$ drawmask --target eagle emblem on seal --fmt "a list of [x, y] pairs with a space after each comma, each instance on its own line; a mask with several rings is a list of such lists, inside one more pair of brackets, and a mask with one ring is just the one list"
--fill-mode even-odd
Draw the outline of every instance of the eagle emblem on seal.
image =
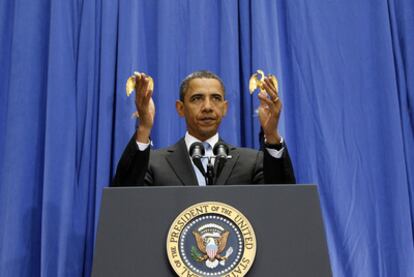
[[229, 232], [219, 225], [214, 223], [210, 223], [201, 226], [195, 231], [192, 232], [196, 241], [197, 247], [193, 246], [191, 249], [191, 257], [196, 261], [201, 263], [204, 262], [207, 267], [212, 269], [216, 268], [219, 264], [225, 266], [226, 261], [232, 253], [233, 251], [232, 247], [229, 247], [223, 255], [223, 253], [226, 248], [227, 242], [229, 236]]

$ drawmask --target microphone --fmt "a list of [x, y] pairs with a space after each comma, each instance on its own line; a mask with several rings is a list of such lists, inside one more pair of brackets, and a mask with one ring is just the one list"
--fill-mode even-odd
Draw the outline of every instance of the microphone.
[[200, 142], [195, 142], [190, 146], [189, 151], [189, 153], [191, 157], [191, 158], [195, 165], [203, 175], [204, 176], [206, 176], [203, 165], [201, 160], [204, 156], [205, 152], [204, 145]]
[[204, 145], [200, 142], [195, 142], [190, 146], [189, 151], [189, 153], [192, 159], [200, 159], [204, 156], [205, 152]]
[[228, 146], [222, 142], [220, 142], [220, 141], [216, 143], [213, 149], [213, 153], [219, 161], [222, 160], [226, 161], [229, 157], [230, 158], [232, 157], [228, 156], [229, 150]]
[[215, 155], [216, 159], [216, 178], [218, 178], [227, 160], [228, 159], [232, 157], [230, 156], [228, 156], [229, 150], [228, 146], [222, 142], [218, 141], [220, 142], [217, 142], [213, 149], [213, 154]]

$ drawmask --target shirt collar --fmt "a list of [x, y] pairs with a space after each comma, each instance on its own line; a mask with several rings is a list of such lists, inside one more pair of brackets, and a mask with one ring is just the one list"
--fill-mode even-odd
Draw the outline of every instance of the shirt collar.
[[[203, 142], [188, 133], [188, 131], [187, 131], [184, 138], [188, 152], [190, 147], [194, 142]], [[219, 136], [217, 132], [215, 135], [204, 141], [204, 142], [208, 142], [211, 146], [213, 149], [215, 145], [218, 142], [219, 138]]]

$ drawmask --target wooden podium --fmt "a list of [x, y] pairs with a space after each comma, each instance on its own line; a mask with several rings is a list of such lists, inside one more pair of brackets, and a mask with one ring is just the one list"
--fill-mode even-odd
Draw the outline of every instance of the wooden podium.
[[169, 263], [166, 250], [167, 234], [172, 223], [181, 212], [194, 204], [207, 201], [215, 201], [225, 203], [234, 207], [243, 213], [253, 226], [256, 235], [257, 249], [255, 260], [246, 276], [278, 276], [287, 277], [294, 276], [319, 277], [332, 276], [326, 242], [317, 189], [316, 185], [242, 185], [238, 186], [182, 187], [143, 187], [109, 188], [104, 189], [95, 249], [92, 277], [117, 276], [155, 276], [159, 277], [170, 276], [177, 276]]

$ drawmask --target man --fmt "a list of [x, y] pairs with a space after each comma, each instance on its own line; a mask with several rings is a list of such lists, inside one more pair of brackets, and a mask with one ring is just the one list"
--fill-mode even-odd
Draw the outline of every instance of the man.
[[[211, 150], [218, 141], [222, 142], [218, 134], [218, 129], [222, 119], [226, 115], [228, 103], [225, 99], [225, 90], [222, 80], [216, 75], [208, 71], [197, 71], [186, 77], [180, 87], [180, 100], [176, 100], [176, 109], [179, 115], [185, 118], [187, 129], [186, 136], [174, 145], [160, 150], [150, 150], [150, 134], [154, 123], [155, 107], [152, 98], [152, 92], [149, 88], [149, 78], [143, 74], [136, 76], [136, 95], [135, 102], [139, 117], [139, 126], [134, 136], [127, 146], [120, 160], [112, 186], [131, 186], [144, 185], [157, 186], [206, 185], [206, 180], [201, 172], [194, 164], [189, 155], [190, 144], [197, 141], [202, 142], [207, 146], [207, 156], [213, 155]], [[214, 184], [220, 185], [237, 184], [274, 184], [295, 183], [295, 179], [292, 166], [286, 146], [278, 132], [278, 126], [282, 104], [275, 87], [269, 78], [264, 79], [264, 88], [266, 92], [257, 94], [261, 103], [259, 109], [259, 117], [265, 139], [265, 149], [261, 151], [245, 148], [237, 148], [228, 144], [230, 158], [226, 161]]]

